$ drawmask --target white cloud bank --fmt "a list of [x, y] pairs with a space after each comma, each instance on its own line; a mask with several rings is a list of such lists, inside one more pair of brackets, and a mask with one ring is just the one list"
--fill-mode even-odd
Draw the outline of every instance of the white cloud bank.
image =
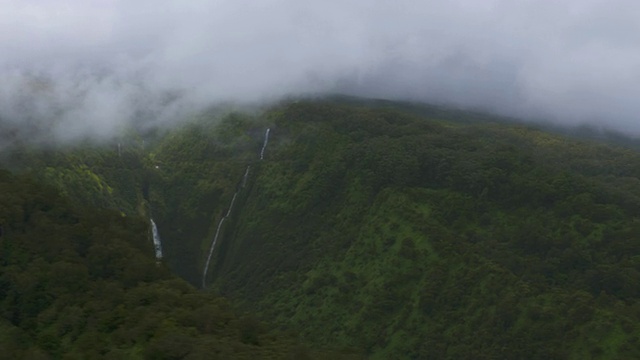
[[545, 118], [567, 124], [591, 123], [638, 135], [640, 131], [640, 31], [640, 3], [629, 0], [489, 0], [427, 1], [409, 0], [379, 1], [229, 0], [222, 1], [22, 0], [3, 0], [0, 15], [0, 118], [27, 128], [37, 126], [51, 129], [50, 134], [60, 139], [88, 135], [110, 135], [131, 121], [142, 118], [160, 122], [172, 121], [187, 109], [198, 109], [217, 101], [269, 101], [288, 95], [330, 92], [343, 92], [365, 96], [447, 103], [469, 107], [479, 107], [509, 115]]

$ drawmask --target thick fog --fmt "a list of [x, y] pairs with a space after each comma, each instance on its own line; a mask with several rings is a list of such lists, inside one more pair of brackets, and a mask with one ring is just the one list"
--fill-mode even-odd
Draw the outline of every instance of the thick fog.
[[513, 116], [540, 118], [566, 124], [595, 124], [634, 134], [640, 133], [640, 100], [640, 3], [629, 0], [508, 0], [446, 1], [404, 0], [382, 1], [349, 0], [331, 1], [275, 0], [247, 1], [75, 0], [2, 0], [0, 11], [0, 118], [26, 135], [37, 129], [46, 129], [47, 136], [57, 139], [113, 135], [132, 122], [167, 123], [217, 102], [270, 102], [285, 96], [330, 93], [340, 93], [379, 98], [415, 100], [482, 109]]

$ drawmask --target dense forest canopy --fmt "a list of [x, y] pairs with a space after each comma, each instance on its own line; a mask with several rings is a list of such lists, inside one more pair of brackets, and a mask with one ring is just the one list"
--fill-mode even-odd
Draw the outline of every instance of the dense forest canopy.
[[[94, 153], [78, 150], [58, 156], [68, 157], [68, 163], [58, 159], [50, 166], [31, 170], [17, 176], [0, 169], [0, 318], [0, 350], [2, 357], [18, 359], [159, 359], [360, 358], [352, 351], [316, 351], [299, 342], [293, 333], [283, 334], [251, 315], [236, 312], [226, 299], [208, 292], [202, 292], [172, 274], [168, 267], [154, 259], [148, 221], [129, 209], [119, 209], [127, 194], [124, 186], [117, 192], [102, 177], [95, 174], [91, 164], [77, 165], [72, 156], [78, 152], [83, 159], [95, 159]], [[48, 160], [35, 156], [28, 159]], [[68, 197], [70, 193], [80, 197]]]
[[[364, 357], [376, 359], [637, 358], [640, 354], [640, 162], [635, 142], [626, 138], [624, 145], [560, 135], [542, 126], [527, 125], [488, 115], [414, 104], [333, 98], [284, 102], [258, 115], [231, 113], [222, 116], [205, 113], [177, 129], [138, 134], [134, 130], [107, 144], [43, 149], [28, 147], [9, 148], [4, 165], [17, 174], [1, 173], [0, 212], [2, 266], [0, 296], [2, 346], [19, 357], [84, 358], [88, 357], [199, 358], [269, 357]], [[166, 256], [160, 264], [154, 260], [148, 218], [157, 222]], [[216, 230], [221, 234], [208, 272], [202, 272]], [[267, 127], [272, 135], [262, 160], [259, 156]], [[206, 276], [207, 289], [195, 290]]]

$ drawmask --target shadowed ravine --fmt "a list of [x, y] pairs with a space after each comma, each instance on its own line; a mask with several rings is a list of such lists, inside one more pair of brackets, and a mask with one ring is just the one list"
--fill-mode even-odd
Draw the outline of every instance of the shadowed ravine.
[[[206, 279], [208, 272], [209, 267], [213, 253], [219, 237], [221, 228], [225, 221], [230, 215], [232, 211], [235, 201], [240, 190], [237, 190], [234, 194], [232, 198], [231, 202], [225, 215], [221, 218], [219, 222], [212, 242], [209, 251], [206, 262], [204, 267], [202, 279], [202, 288], [206, 288]], [[267, 128], [265, 134], [263, 145], [260, 152], [260, 160], [264, 160], [264, 154], [268, 141], [270, 130], [270, 128]], [[241, 181], [242, 187], [243, 189], [245, 187], [249, 175], [250, 165], [248, 165]], [[154, 239], [155, 242], [155, 236]]]

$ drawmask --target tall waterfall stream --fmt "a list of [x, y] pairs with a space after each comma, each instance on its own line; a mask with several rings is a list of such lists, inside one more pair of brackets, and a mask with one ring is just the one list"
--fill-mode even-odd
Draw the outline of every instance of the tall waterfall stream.
[[[234, 205], [237, 195], [240, 190], [237, 190], [234, 194], [232, 198], [231, 202], [225, 215], [221, 218], [219, 222], [213, 239], [210, 247], [208, 255], [203, 272], [202, 281], [202, 288], [206, 288], [206, 277], [209, 269], [210, 263], [222, 226], [225, 221], [230, 215]], [[267, 128], [264, 136], [264, 140], [263, 145], [260, 152], [260, 160], [264, 160], [264, 154], [269, 140], [270, 128]], [[241, 188], [245, 188], [250, 169], [250, 165], [247, 167], [243, 176], [241, 184], [242, 184]], [[155, 230], [155, 224], [154, 227]]]

